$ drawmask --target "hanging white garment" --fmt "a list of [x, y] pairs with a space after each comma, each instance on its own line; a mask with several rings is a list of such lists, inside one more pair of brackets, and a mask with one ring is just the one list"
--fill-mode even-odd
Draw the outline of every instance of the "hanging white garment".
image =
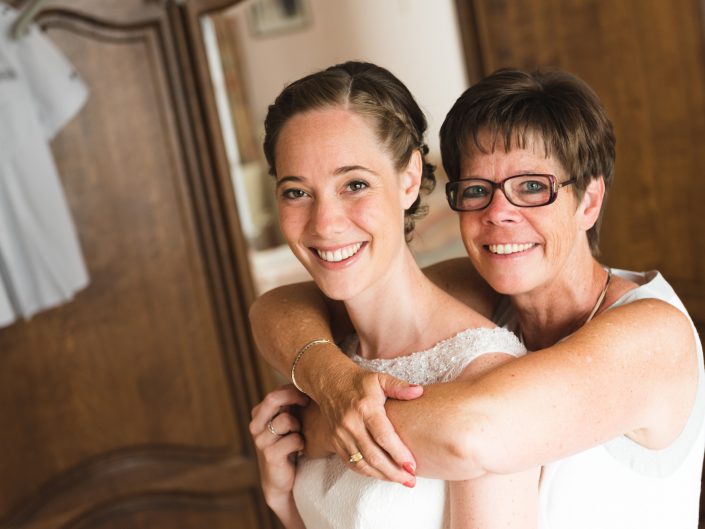
[[27, 319], [41, 310], [53, 307], [71, 299], [76, 292], [88, 284], [88, 276], [75, 230], [48, 142], [79, 110], [87, 98], [87, 88], [65, 58], [35, 25], [26, 36], [16, 40], [10, 36], [10, 28], [18, 12], [0, 2], [0, 326], [8, 325], [20, 317]]

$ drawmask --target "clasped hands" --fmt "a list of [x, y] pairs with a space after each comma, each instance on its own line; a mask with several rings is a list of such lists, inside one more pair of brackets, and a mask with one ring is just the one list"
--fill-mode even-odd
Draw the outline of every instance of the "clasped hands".
[[288, 496], [293, 485], [295, 471], [294, 456], [302, 452], [312, 458], [324, 457], [335, 453], [353, 470], [362, 475], [403, 484], [411, 488], [416, 482], [416, 462], [412, 453], [402, 441], [387, 416], [384, 405], [387, 399], [411, 400], [421, 396], [424, 387], [412, 385], [383, 373], [375, 373], [353, 365], [343, 370], [338, 370], [331, 379], [319, 378], [321, 387], [311, 390], [312, 400], [288, 384], [271, 392], [252, 411], [250, 430], [254, 439], [261, 471], [263, 488], [270, 501]]
[[[322, 457], [334, 452], [352, 469], [363, 475], [413, 486], [415, 479], [416, 462], [414, 456], [398, 435], [388, 418], [384, 406], [387, 399], [412, 400], [422, 395], [423, 387], [410, 384], [385, 374], [366, 371], [354, 365], [342, 371], [338, 371], [333, 380], [327, 380], [323, 377], [319, 378], [319, 387], [312, 391], [313, 402], [303, 409], [301, 417], [305, 441], [304, 453], [310, 457]], [[359, 452], [363, 458], [354, 462], [349, 459]]]

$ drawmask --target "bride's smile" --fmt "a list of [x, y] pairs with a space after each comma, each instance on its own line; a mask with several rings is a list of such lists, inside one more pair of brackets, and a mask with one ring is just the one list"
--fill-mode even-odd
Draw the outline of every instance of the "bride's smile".
[[284, 125], [279, 136], [277, 152], [277, 204], [282, 232], [292, 250], [328, 297], [346, 301], [379, 284], [381, 280], [396, 272], [407, 251], [404, 235], [404, 211], [416, 198], [419, 188], [409, 181], [405, 172], [397, 170], [391, 155], [379, 141], [369, 120], [341, 107], [331, 107], [302, 113], [293, 117]]

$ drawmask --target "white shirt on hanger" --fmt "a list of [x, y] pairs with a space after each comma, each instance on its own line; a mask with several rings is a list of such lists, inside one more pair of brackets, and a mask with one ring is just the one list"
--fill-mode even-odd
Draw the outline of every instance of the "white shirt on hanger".
[[88, 90], [71, 65], [44, 34], [35, 26], [31, 26], [28, 35], [16, 40], [11, 37], [10, 30], [18, 12], [0, 2], [0, 326], [8, 325], [20, 317], [28, 319], [41, 310], [53, 307], [73, 298], [74, 294], [88, 284], [88, 276], [75, 230], [48, 142], [80, 109], [87, 98]]

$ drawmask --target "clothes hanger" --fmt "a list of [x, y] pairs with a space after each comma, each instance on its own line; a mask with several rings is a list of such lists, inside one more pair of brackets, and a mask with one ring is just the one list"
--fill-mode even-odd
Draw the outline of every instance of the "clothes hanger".
[[36, 15], [41, 8], [43, 4], [45, 4], [47, 0], [29, 0], [24, 8], [11, 27], [11, 35], [14, 39], [18, 39], [24, 36], [28, 33], [30, 25]]

